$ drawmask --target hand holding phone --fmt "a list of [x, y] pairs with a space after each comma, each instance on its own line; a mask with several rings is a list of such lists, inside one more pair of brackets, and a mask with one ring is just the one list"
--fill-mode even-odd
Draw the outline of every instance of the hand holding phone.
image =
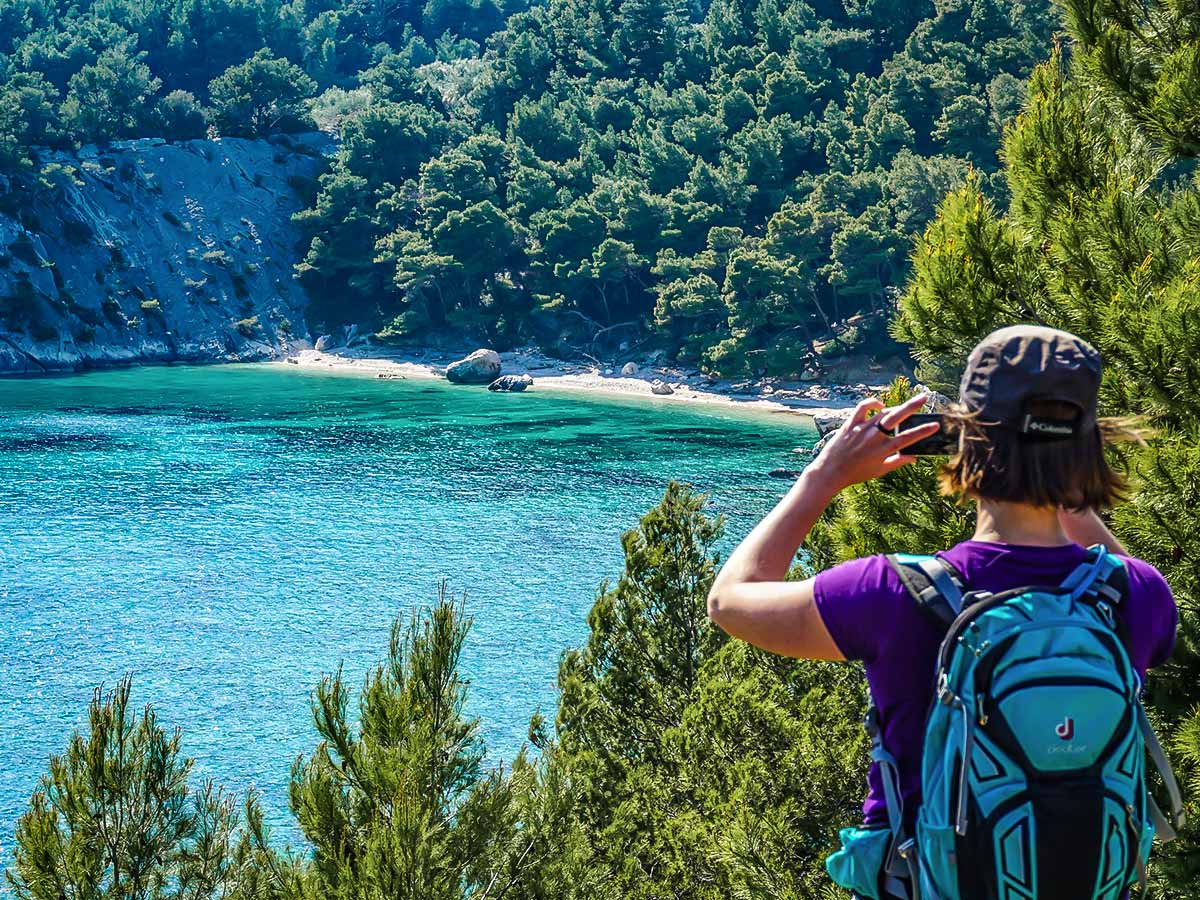
[[939, 424], [939, 431], [908, 446], [904, 452], [909, 455], [924, 456], [948, 455], [957, 452], [959, 444], [958, 433], [956, 429], [947, 426], [944, 413], [915, 413], [903, 420], [901, 432], [935, 422]]

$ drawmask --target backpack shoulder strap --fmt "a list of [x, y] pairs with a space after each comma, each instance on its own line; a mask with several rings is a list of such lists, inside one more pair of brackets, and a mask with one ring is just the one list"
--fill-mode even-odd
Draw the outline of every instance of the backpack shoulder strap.
[[1106, 602], [1113, 608], [1119, 607], [1124, 601], [1129, 589], [1128, 573], [1123, 560], [1109, 551], [1101, 544], [1096, 544], [1088, 548], [1088, 559], [1077, 567], [1062, 583], [1061, 587], [1071, 590], [1075, 599], [1087, 598]]
[[885, 557], [899, 577], [906, 590], [920, 609], [930, 616], [944, 628], [948, 627], [962, 610], [966, 590], [964, 578], [952, 565], [939, 557], [930, 555], [889, 554]]

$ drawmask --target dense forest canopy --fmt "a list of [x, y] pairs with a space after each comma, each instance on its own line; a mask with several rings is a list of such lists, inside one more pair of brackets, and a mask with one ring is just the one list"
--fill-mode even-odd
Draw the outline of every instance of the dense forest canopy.
[[[326, 89], [356, 88], [364, 71], [393, 58], [408, 70], [480, 52], [480, 43], [523, 4], [499, 0], [366, 0], [346, 3], [321, 0], [105, 0], [89, 4], [60, 0], [3, 0], [0, 4], [0, 172], [18, 172], [32, 167], [35, 148], [148, 136], [180, 139], [206, 136], [213, 124], [221, 134], [261, 135], [276, 130], [313, 128], [308, 100]], [[334, 108], [346, 92], [335, 90], [325, 98]]]
[[371, 103], [343, 122], [343, 145], [306, 220], [314, 235], [299, 272], [314, 296], [317, 321], [376, 320], [385, 336], [402, 337], [448, 326], [485, 333], [501, 346], [531, 339], [575, 349], [648, 335], [680, 358], [722, 373], [797, 373], [816, 362], [814, 347], [833, 354], [884, 331], [884, 318], [904, 277], [911, 236], [930, 219], [940, 197], [975, 168], [990, 182], [1002, 129], [1019, 108], [1030, 69], [1048, 50], [1055, 21], [1048, 4], [986, 0], [902, 5], [716, 0], [705, 10], [666, 0], [554, 0], [513, 16], [480, 58], [414, 71], [396, 63], [364, 75]]
[[1048, 50], [1056, 19], [1047, 0], [960, 0], [942, 4], [763, 0], [716, 0], [707, 6], [675, 0], [555, 0], [530, 6], [486, 0], [330, 3], [325, 0], [177, 0], [161, 3], [112, 0], [85, 6], [50, 0], [0, 0], [0, 168], [14, 174], [35, 169], [38, 147], [142, 136], [260, 135], [317, 126], [339, 133], [342, 145], [301, 219], [309, 234], [297, 272], [313, 299], [314, 328], [357, 322], [396, 340], [448, 329], [507, 346], [531, 340], [565, 353], [645, 340], [688, 362], [725, 374], [797, 374], [853, 347], [886, 346], [886, 318], [905, 276], [912, 237], [930, 220], [939, 198], [975, 169], [994, 195], [1003, 195], [996, 152], [1003, 129], [1020, 106], [1026, 77]]

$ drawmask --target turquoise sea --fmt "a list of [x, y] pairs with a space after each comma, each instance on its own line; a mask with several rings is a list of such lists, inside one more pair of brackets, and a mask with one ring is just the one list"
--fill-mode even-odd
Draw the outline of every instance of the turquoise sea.
[[509, 760], [524, 740], [530, 715], [539, 708], [552, 716], [558, 654], [585, 638], [585, 616], [602, 579], [620, 574], [620, 537], [676, 478], [712, 494], [712, 510], [727, 515], [727, 544], [744, 534], [787, 486], [766, 473], [800, 463], [791, 450], [816, 440], [808, 419], [658, 400], [585, 398], [538, 389], [512, 396], [425, 380], [390, 381], [273, 366], [120, 369], [62, 378], [0, 381], [0, 863], [10, 860], [12, 829], [52, 752], [61, 752], [72, 729], [81, 726], [93, 688], [134, 672], [134, 700], [155, 705], [163, 725], [182, 727], [185, 752], [196, 759], [196, 772], [239, 792], [256, 786], [272, 821], [291, 837], [285, 796], [289, 765], [316, 744], [308, 713], [309, 690], [342, 662], [354, 682], [383, 656], [393, 615], [433, 600], [440, 578], [466, 597], [474, 621], [464, 661], [491, 760]]

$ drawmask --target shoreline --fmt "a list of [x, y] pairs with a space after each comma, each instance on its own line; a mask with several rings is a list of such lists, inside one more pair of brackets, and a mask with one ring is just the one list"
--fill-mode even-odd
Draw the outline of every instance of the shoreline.
[[[635, 374], [621, 374], [621, 363], [579, 363], [554, 359], [530, 349], [500, 353], [503, 375], [528, 375], [534, 380], [529, 390], [543, 389], [732, 407], [812, 418], [821, 432], [823, 422], [840, 421], [863, 398], [883, 388], [899, 373], [886, 370], [871, 373], [870, 383], [840, 384], [792, 381], [775, 378], [732, 380], [707, 378], [694, 368], [640, 363]], [[445, 381], [445, 367], [466, 354], [431, 351], [412, 352], [362, 345], [323, 351], [305, 348], [271, 365], [295, 365], [305, 369], [352, 373], [383, 379], [425, 379]], [[657, 381], [669, 386], [671, 393], [653, 393], [652, 384]]]

